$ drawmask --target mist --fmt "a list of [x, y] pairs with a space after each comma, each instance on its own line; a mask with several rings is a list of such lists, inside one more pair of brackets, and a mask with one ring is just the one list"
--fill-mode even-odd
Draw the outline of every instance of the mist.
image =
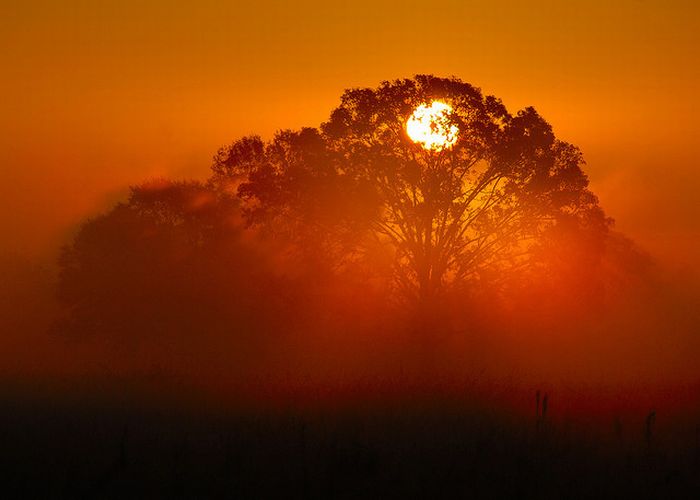
[[[697, 5], [685, 1], [453, 2], [389, 4], [375, 1], [181, 5], [173, 2], [58, 2], [43, 0], [6, 6], [0, 19], [2, 77], [0, 87], [0, 344], [0, 481], [6, 497], [58, 497], [207, 496], [328, 498], [445, 496], [479, 498], [647, 496], [671, 498], [699, 490], [700, 436], [700, 295], [697, 125], [700, 16]], [[439, 136], [431, 143], [407, 134], [406, 120], [432, 101], [444, 109], [421, 132]]]

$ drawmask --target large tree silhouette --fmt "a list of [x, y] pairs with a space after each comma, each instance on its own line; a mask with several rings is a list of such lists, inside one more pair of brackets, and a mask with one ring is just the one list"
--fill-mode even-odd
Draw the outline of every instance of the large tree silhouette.
[[[339, 266], [364, 256], [379, 245], [392, 252], [395, 284], [407, 295], [427, 302], [451, 286], [496, 285], [514, 277], [547, 272], [546, 250], [561, 241], [563, 234], [584, 236], [594, 254], [610, 225], [589, 189], [579, 149], [556, 138], [550, 125], [531, 107], [511, 115], [498, 98], [483, 95], [478, 89], [457, 79], [420, 75], [414, 78], [382, 83], [378, 88], [348, 89], [327, 122], [316, 128], [280, 132], [268, 143], [255, 136], [245, 137], [220, 150], [212, 167], [219, 184], [233, 183], [243, 203], [248, 223], [291, 236], [304, 252], [314, 251]], [[411, 141], [406, 132], [406, 121], [417, 106], [435, 100], [447, 102], [453, 111], [448, 120], [459, 128], [457, 141], [452, 148], [430, 151]]]

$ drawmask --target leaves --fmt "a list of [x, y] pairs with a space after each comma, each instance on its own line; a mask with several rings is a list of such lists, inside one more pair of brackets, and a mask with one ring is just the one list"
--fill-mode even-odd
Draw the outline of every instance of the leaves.
[[[576, 147], [556, 139], [550, 125], [531, 107], [510, 115], [497, 97], [485, 96], [476, 88], [457, 79], [420, 75], [414, 78], [382, 83], [378, 88], [349, 89], [342, 95], [340, 104], [319, 128], [280, 132], [266, 144], [257, 137], [243, 138], [219, 152], [213, 166], [215, 183], [241, 179], [237, 189], [249, 224], [261, 226], [294, 242], [302, 255], [314, 247], [330, 263], [339, 263], [366, 253], [369, 243], [387, 246], [394, 256], [395, 284], [406, 295], [428, 301], [448, 288], [488, 276], [493, 283], [527, 272], [527, 263], [557, 225], [565, 224], [604, 238], [609, 223], [588, 187], [588, 180], [582, 170], [583, 157]], [[449, 103], [454, 111], [449, 118], [460, 128], [457, 143], [449, 149], [428, 152], [410, 140], [405, 131], [406, 120], [417, 106], [438, 99]]]

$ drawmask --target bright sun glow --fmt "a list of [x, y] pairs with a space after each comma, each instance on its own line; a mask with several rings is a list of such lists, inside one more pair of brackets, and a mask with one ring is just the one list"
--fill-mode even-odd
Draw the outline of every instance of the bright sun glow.
[[430, 105], [424, 104], [417, 107], [407, 121], [406, 128], [408, 136], [415, 142], [421, 144], [422, 147], [429, 150], [439, 151], [451, 147], [457, 142], [458, 128], [455, 124], [450, 123], [450, 115], [453, 109], [448, 104], [438, 101], [433, 101]]

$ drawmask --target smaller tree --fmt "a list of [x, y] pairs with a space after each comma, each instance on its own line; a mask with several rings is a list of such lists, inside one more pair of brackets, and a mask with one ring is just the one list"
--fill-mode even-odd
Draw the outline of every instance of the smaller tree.
[[58, 295], [66, 316], [56, 328], [63, 333], [81, 337], [99, 337], [124, 346], [154, 342], [161, 349], [179, 349], [180, 353], [207, 345], [201, 336], [224, 339], [253, 339], [262, 335], [276, 315], [264, 312], [271, 307], [279, 317], [284, 309], [275, 307], [275, 300], [284, 300], [275, 290], [283, 290], [270, 268], [266, 254], [252, 243], [244, 231], [237, 199], [197, 182], [176, 182], [163, 180], [132, 187], [128, 201], [118, 204], [109, 212], [86, 222], [61, 256]]

